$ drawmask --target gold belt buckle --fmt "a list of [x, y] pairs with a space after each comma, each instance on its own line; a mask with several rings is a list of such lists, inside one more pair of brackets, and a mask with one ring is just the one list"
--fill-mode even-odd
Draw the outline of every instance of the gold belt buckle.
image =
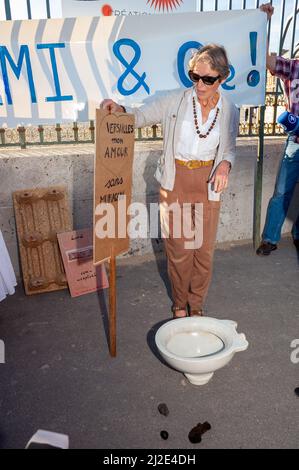
[[189, 169], [193, 169], [193, 163], [190, 159], [187, 163], [188, 170]]

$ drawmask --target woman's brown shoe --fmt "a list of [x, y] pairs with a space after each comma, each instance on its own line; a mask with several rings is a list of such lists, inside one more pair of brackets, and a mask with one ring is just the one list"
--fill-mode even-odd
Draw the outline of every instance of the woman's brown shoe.
[[198, 309], [196, 310], [191, 310], [190, 313], [190, 317], [195, 316], [203, 316], [203, 309]]
[[173, 306], [172, 307], [173, 319], [183, 318], [187, 316], [186, 308], [185, 307]]

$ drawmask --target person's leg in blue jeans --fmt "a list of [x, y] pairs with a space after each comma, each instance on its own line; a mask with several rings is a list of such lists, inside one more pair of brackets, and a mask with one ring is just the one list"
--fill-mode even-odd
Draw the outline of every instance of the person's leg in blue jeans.
[[[265, 225], [262, 237], [264, 242], [268, 242], [274, 245], [274, 244], [278, 243], [281, 237], [281, 229], [286, 217], [287, 213], [294, 191], [297, 182], [299, 178], [299, 144], [295, 143], [292, 137], [290, 137], [287, 142], [278, 173], [274, 193], [269, 203], [267, 213]], [[293, 236], [299, 239], [299, 219], [295, 225]]]

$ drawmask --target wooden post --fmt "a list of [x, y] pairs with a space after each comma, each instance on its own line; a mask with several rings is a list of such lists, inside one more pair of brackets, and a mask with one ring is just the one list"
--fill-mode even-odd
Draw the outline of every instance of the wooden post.
[[[129, 250], [130, 242], [127, 230], [124, 236], [124, 223], [127, 227], [128, 221], [127, 210], [131, 202], [132, 184], [132, 172], [134, 149], [134, 115], [124, 113], [108, 113], [107, 110], [96, 109], [96, 142], [94, 184], [94, 264], [97, 265], [105, 260], [109, 260], [109, 338], [108, 342], [110, 355], [116, 358], [116, 256]], [[103, 208], [109, 218], [108, 227], [113, 226], [116, 234], [112, 237], [104, 233], [103, 218]], [[113, 213], [102, 206], [104, 204], [112, 205]], [[122, 142], [116, 144], [115, 140]], [[117, 189], [113, 187], [117, 183]], [[118, 129], [116, 138], [116, 129]]]
[[262, 190], [263, 172], [264, 150], [264, 134], [265, 112], [265, 106], [261, 106], [259, 114], [259, 132], [258, 153], [255, 171], [254, 196], [254, 205], [253, 228], [253, 241], [254, 249], [257, 249], [260, 243], [261, 221]]
[[109, 347], [111, 357], [116, 357], [116, 259], [113, 248], [112, 246], [111, 253], [109, 271]]

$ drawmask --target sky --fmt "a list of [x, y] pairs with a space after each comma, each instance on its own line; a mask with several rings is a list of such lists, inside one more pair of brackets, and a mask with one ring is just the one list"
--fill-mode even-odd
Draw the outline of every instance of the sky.
[[[275, 13], [273, 17], [271, 29], [270, 50], [277, 53], [280, 33], [280, 26], [281, 10], [282, 0], [273, 0], [273, 5], [275, 8]], [[23, 19], [27, 18], [27, 11], [26, 0], [10, 0], [12, 19]], [[46, 18], [46, 0], [30, 0], [32, 16], [34, 18]], [[50, 0], [51, 16], [54, 17], [61, 17], [61, 3], [65, 0]], [[285, 23], [293, 11], [295, 0], [285, 0]], [[215, 4], [215, 0], [203, 0], [204, 11], [214, 10]], [[292, 25], [291, 23], [284, 45], [284, 49], [289, 49], [291, 45], [292, 35]], [[257, 3], [266, 3], [267, 0], [260, 1], [254, 0], [246, 0], [246, 8], [256, 8]], [[229, 0], [218, 0], [218, 10], [228, 9]], [[232, 0], [232, 9], [241, 9], [243, 4], [243, 0]], [[0, 19], [5, 19], [4, 0], [0, 0]], [[299, 40], [299, 16], [298, 14], [296, 31], [295, 44], [297, 44]], [[124, 0], [124, 7], [130, 3], [129, 0]], [[113, 4], [113, 0], [107, 0], [107, 3]], [[201, 0], [197, 0], [199, 6]], [[187, 2], [189, 0], [183, 0]]]

